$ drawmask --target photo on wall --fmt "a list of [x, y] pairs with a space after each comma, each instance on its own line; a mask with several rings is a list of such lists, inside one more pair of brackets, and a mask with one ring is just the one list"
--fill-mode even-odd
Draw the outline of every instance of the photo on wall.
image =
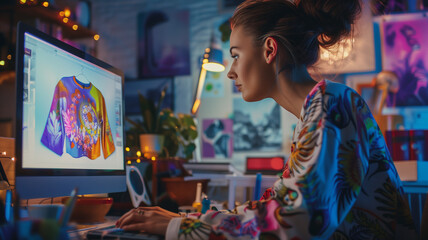
[[201, 132], [202, 146], [202, 158], [231, 158], [233, 151], [233, 119], [204, 119], [202, 123], [202, 127], [203, 131]]
[[189, 26], [189, 11], [185, 10], [156, 10], [138, 14], [138, 66], [140, 78], [148, 78], [165, 77], [186, 75], [190, 75]]
[[383, 70], [393, 71], [398, 77], [399, 87], [398, 92], [394, 93], [389, 93], [386, 102], [386, 107], [421, 106], [428, 106], [428, 64], [428, 47], [426, 44], [428, 41], [428, 33], [425, 28], [428, 24], [428, 18], [421, 16], [403, 20], [395, 19], [385, 19], [382, 23], [382, 58]]
[[241, 98], [234, 98], [233, 102], [234, 114], [233, 133], [234, 151], [238, 152], [241, 151], [268, 151], [281, 150], [282, 138], [281, 124], [280, 107], [273, 99], [266, 99], [256, 102], [246, 102]]

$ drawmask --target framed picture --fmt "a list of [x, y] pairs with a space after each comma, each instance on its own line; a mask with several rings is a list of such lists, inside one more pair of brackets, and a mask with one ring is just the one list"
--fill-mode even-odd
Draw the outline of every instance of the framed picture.
[[186, 10], [175, 11], [177, 10], [156, 10], [138, 14], [138, 66], [140, 78], [147, 78], [166, 77], [190, 74], [189, 31], [189, 12]]
[[381, 28], [382, 32], [381, 40], [382, 46], [382, 66], [383, 70], [393, 71], [398, 77], [399, 87], [398, 92], [393, 95], [389, 95], [386, 101], [386, 107], [393, 107], [422, 106], [428, 106], [428, 87], [427, 83], [428, 69], [428, 47], [426, 43], [428, 42], [428, 33], [425, 28], [428, 24], [428, 18], [421, 14], [404, 14], [397, 16], [392, 15], [383, 19]]
[[125, 83], [124, 93], [125, 103], [125, 115], [129, 116], [136, 115], [140, 115], [139, 99], [138, 94], [139, 93], [143, 94], [146, 98], [153, 100], [157, 105], [162, 89], [167, 88], [166, 95], [164, 99], [162, 104], [162, 108], [169, 108], [174, 110], [174, 83], [173, 78], [161, 78], [163, 79], [147, 80], [126, 80]]
[[246, 102], [241, 98], [233, 98], [234, 116], [234, 120], [233, 131], [234, 135], [233, 139], [234, 143], [234, 151], [266, 151], [281, 150], [282, 142], [281, 120], [280, 107], [273, 99], [266, 99], [256, 102]]
[[203, 131], [201, 132], [202, 146], [202, 158], [231, 158], [233, 151], [233, 119], [203, 119], [202, 125]]

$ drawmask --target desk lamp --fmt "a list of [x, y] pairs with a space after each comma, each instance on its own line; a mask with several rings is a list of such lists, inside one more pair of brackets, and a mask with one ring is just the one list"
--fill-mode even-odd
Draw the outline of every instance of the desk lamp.
[[193, 105], [191, 111], [192, 115], [196, 115], [200, 105], [201, 101], [201, 96], [206, 76], [207, 71], [216, 72], [221, 72], [225, 70], [223, 63], [223, 54], [222, 50], [220, 46], [217, 42], [215, 37], [213, 33], [211, 40], [210, 48], [206, 48], [203, 57], [201, 69], [198, 81], [197, 88]]

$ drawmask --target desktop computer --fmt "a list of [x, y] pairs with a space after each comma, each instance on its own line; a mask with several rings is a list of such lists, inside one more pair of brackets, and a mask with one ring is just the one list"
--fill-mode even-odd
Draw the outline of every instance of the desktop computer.
[[124, 109], [123, 95], [124, 77], [121, 71], [65, 43], [20, 22], [18, 26], [16, 68], [17, 94], [16, 129], [16, 191], [21, 199], [68, 196], [74, 188], [78, 188], [78, 194], [87, 194], [121, 192], [126, 191], [124, 148], [123, 109]]

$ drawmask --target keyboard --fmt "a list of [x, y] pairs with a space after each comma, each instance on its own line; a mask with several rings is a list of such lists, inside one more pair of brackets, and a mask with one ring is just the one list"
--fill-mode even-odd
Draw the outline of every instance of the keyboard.
[[139, 232], [125, 231], [114, 226], [109, 226], [111, 227], [107, 227], [93, 230], [89, 230], [86, 234], [86, 239], [91, 240], [111, 240], [115, 239], [128, 240], [136, 240], [140, 239], [147, 240], [159, 240], [164, 238], [160, 236], [144, 233]]

